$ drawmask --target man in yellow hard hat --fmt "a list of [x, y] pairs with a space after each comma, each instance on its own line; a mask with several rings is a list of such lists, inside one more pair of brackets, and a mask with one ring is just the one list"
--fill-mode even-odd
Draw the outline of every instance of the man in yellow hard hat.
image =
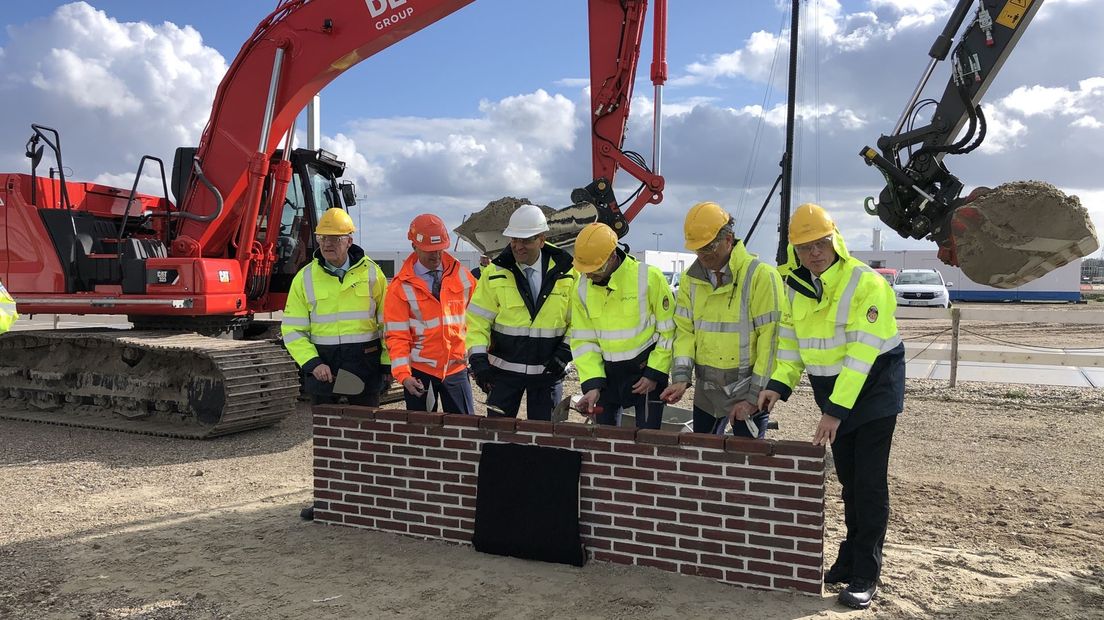
[[660, 396], [668, 403], [678, 402], [696, 375], [693, 416], [694, 432], [723, 434], [728, 424], [734, 435], [755, 438], [764, 438], [770, 413], [758, 409], [758, 395], [769, 379], [775, 367], [777, 329], [782, 293], [781, 280], [775, 268], [759, 261], [735, 235], [733, 218], [715, 202], [701, 202], [690, 208], [684, 223], [685, 247], [697, 254], [697, 259], [681, 277], [675, 308], [676, 330], [671, 384]]
[[7, 332], [19, 317], [15, 301], [4, 286], [0, 281], [0, 333]]
[[532, 420], [551, 420], [552, 410], [560, 399], [565, 368], [572, 358], [566, 336], [570, 320], [570, 299], [575, 290], [578, 274], [572, 267], [572, 257], [568, 252], [546, 242], [545, 235], [549, 229], [546, 217], [538, 206], [526, 204], [514, 211], [503, 234], [511, 243], [484, 270], [483, 276], [467, 308], [467, 340], [469, 364], [477, 384], [487, 395], [488, 417], [517, 417], [523, 395], [526, 399], [526, 417]]
[[349, 214], [341, 208], [331, 208], [322, 215], [315, 230], [315, 237], [318, 247], [311, 262], [300, 270], [293, 279], [288, 294], [281, 329], [286, 348], [303, 370], [306, 389], [315, 404], [337, 402], [343, 394], [351, 405], [378, 406], [380, 394], [390, 379], [389, 359], [383, 343], [383, 303], [387, 283], [381, 268], [351, 239], [355, 227]]
[[780, 328], [778, 366], [766, 388], [759, 395], [759, 407], [770, 410], [778, 400], [787, 398], [805, 370], [821, 415], [813, 440], [814, 445], [831, 445], [837, 474], [841, 483], [847, 533], [834, 564], [825, 575], [825, 582], [850, 584], [839, 595], [839, 602], [855, 609], [867, 608], [875, 595], [882, 565], [882, 549], [889, 516], [888, 461], [897, 415], [903, 411], [905, 372], [904, 348], [895, 323], [895, 294], [884, 278], [848, 253], [843, 239], [827, 212], [816, 204], [803, 204], [796, 210], [789, 224], [789, 261], [779, 269], [789, 290]]
[[637, 261], [618, 246], [616, 233], [606, 224], [592, 223], [583, 229], [575, 241], [574, 267], [586, 277], [578, 279], [577, 294], [572, 296], [571, 325], [571, 349], [584, 394], [579, 406], [583, 411], [596, 413], [599, 424], [619, 425], [622, 407], [634, 406], [637, 428], [660, 429], [664, 404], [659, 395], [667, 387], [672, 358], [674, 327], [674, 305], [669, 285], [661, 270]]

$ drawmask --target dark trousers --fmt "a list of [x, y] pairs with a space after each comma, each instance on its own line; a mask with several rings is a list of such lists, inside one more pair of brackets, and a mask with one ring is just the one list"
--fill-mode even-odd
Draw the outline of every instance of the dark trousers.
[[[693, 429], [695, 433], [702, 433], [721, 434], [727, 421], [727, 416], [718, 418], [702, 409], [695, 406], [693, 410]], [[759, 434], [753, 437], [745, 422], [735, 420], [732, 430], [733, 436], [751, 438], [764, 439], [769, 421], [769, 412], [761, 412], [751, 417], [759, 429]]]
[[[404, 389], [405, 407], [411, 411], [434, 411], [441, 410], [446, 413], [467, 414], [474, 414], [474, 400], [466, 369], [447, 376], [442, 380], [416, 369], [412, 369], [413, 376], [421, 381], [426, 390], [421, 396], [415, 396]], [[429, 407], [430, 394], [432, 391], [433, 407]]]
[[[487, 398], [488, 417], [517, 417], [523, 394], [526, 398], [527, 419], [550, 421], [552, 411], [562, 397], [562, 380], [542, 375], [526, 375], [499, 371], [494, 374], [493, 385]], [[499, 412], [491, 410], [495, 407]]]
[[862, 579], [875, 581], [879, 578], [882, 564], [882, 551], [889, 515], [888, 466], [891, 444], [897, 415], [866, 422], [845, 435], [837, 436], [832, 448], [836, 471], [841, 484], [845, 511], [846, 539], [841, 543], [836, 564], [848, 568], [853, 580]]
[[364, 393], [357, 396], [346, 396], [333, 394], [327, 395], [311, 395], [312, 404], [337, 404], [343, 397], [347, 399], [349, 405], [354, 405], [372, 407], [379, 407], [380, 393], [378, 390], [368, 390]]
[[666, 379], [660, 381], [655, 389], [646, 394], [631, 394], [631, 386], [640, 378], [639, 375], [634, 378], [629, 377], [633, 382], [626, 385], [617, 384], [612, 376], [608, 378], [609, 383], [606, 388], [601, 391], [597, 404], [603, 408], [603, 412], [597, 415], [597, 423], [605, 425], [619, 426], [622, 409], [630, 406], [634, 407], [636, 427], [646, 429], [660, 429], [665, 403], [658, 397], [668, 384]]

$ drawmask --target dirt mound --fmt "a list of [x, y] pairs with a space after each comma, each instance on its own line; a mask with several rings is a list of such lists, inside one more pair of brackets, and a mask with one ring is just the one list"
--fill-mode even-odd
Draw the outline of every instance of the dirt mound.
[[1095, 229], [1087, 211], [1076, 196], [1068, 196], [1050, 184], [1037, 181], [1018, 181], [1004, 184], [992, 190], [983, 190], [972, 200], [955, 210], [951, 223], [958, 263], [967, 277], [978, 283], [1000, 288], [1013, 288], [1031, 281], [1075, 259], [1090, 254], [1099, 247]]

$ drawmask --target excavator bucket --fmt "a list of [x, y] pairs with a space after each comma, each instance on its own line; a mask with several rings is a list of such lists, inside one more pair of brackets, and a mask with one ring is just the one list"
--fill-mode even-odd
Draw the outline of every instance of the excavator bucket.
[[1097, 233], [1088, 213], [1076, 196], [1068, 196], [1048, 183], [1033, 181], [1018, 181], [1004, 184], [992, 190], [980, 188], [971, 194], [952, 214], [950, 240], [940, 249], [940, 258], [946, 263], [959, 266], [967, 277], [977, 283], [1003, 289], [1018, 287], [1078, 258], [1089, 255], [1099, 248]]
[[[468, 217], [461, 225], [454, 229], [457, 235], [484, 253], [490, 255], [498, 253], [509, 245], [509, 239], [501, 235], [508, 223], [511, 214], [523, 204], [533, 204], [526, 199], [506, 197], [490, 202], [486, 207]], [[546, 215], [550, 229], [546, 236], [546, 241], [570, 251], [579, 232], [588, 224], [599, 221], [597, 208], [591, 202], [579, 202], [568, 207], [558, 210], [542, 205], [537, 205]]]

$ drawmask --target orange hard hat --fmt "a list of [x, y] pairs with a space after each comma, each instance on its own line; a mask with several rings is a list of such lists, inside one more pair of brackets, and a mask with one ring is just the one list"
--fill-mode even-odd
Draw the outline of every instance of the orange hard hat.
[[416, 248], [423, 251], [434, 251], [447, 249], [450, 244], [450, 238], [444, 222], [437, 216], [433, 214], [420, 214], [414, 218], [410, 225], [407, 238], [412, 241]]

